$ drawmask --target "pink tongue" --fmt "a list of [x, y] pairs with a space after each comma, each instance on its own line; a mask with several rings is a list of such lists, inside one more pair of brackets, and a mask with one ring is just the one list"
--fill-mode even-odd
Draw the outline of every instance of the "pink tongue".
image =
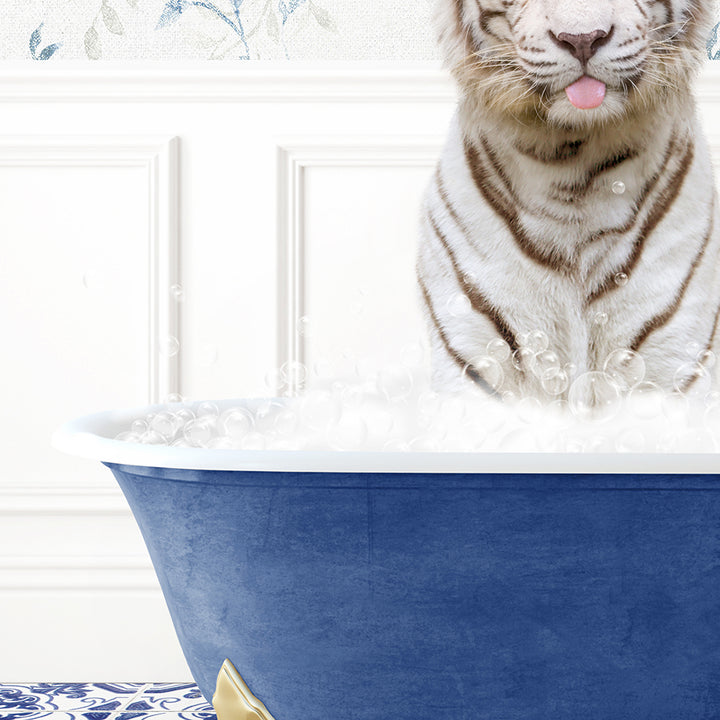
[[588, 76], [583, 76], [565, 89], [568, 98], [573, 105], [580, 109], [589, 109], [598, 107], [603, 101], [605, 95], [606, 87], [604, 83]]

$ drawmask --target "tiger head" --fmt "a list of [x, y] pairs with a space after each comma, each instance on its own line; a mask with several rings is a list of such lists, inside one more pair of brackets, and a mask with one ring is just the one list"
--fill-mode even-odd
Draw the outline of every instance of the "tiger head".
[[704, 41], [710, 26], [712, 0], [438, 0], [437, 13], [442, 51], [462, 90], [465, 99], [487, 111], [513, 116], [523, 124], [543, 124], [567, 128], [604, 125], [654, 110], [669, 112], [674, 104], [687, 102], [690, 85], [703, 59]]

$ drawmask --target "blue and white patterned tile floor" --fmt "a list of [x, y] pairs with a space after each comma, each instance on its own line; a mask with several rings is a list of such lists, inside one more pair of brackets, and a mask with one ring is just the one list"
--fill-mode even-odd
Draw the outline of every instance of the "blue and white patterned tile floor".
[[205, 700], [194, 683], [22, 683], [18, 684], [0, 684], [0, 720], [125, 720], [217, 720], [213, 708]]

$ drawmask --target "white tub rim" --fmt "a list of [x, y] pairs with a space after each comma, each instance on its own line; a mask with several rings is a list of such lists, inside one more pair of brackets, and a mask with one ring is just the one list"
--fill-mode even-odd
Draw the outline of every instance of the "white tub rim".
[[[135, 408], [110, 410], [82, 416], [64, 423], [53, 435], [51, 442], [53, 447], [67, 454], [101, 462], [133, 466], [196, 470], [287, 472], [370, 473], [406, 474], [415, 473], [450, 474], [468, 473], [491, 474], [720, 474], [720, 453], [625, 453], [417, 452], [273, 450], [240, 450], [185, 448], [131, 443], [114, 439], [117, 434], [128, 428], [132, 420], [169, 407], [166, 403]], [[215, 402], [221, 411], [247, 401], [234, 399]], [[170, 408], [193, 407], [198, 403], [176, 403]]]

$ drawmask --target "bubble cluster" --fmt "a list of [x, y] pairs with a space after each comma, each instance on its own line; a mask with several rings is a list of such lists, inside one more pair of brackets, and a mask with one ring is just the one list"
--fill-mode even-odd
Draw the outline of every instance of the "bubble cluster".
[[[168, 396], [166, 405], [132, 422], [116, 439], [137, 443], [178, 447], [235, 450], [309, 450], [415, 452], [667, 452], [720, 450], [720, 391], [713, 388], [716, 359], [712, 351], [690, 342], [677, 362], [672, 388], [664, 390], [650, 380], [642, 354], [628, 348], [613, 349], [594, 370], [571, 361], [566, 350], [552, 347], [544, 330], [519, 334], [514, 348], [503, 338], [492, 339], [462, 371], [466, 379], [464, 392], [438, 393], [432, 389], [428, 373], [428, 349], [421, 343], [405, 346], [394, 364], [381, 365], [371, 358], [360, 358], [341, 350], [308, 366], [294, 360], [266, 373], [266, 394], [286, 393], [294, 397], [272, 397], [258, 400], [191, 403], [178, 395]], [[167, 355], [178, 351], [177, 339], [168, 337], [160, 347]], [[208, 365], [216, 361], [217, 349], [207, 346]], [[518, 386], [510, 376], [521, 377], [527, 386]]]

